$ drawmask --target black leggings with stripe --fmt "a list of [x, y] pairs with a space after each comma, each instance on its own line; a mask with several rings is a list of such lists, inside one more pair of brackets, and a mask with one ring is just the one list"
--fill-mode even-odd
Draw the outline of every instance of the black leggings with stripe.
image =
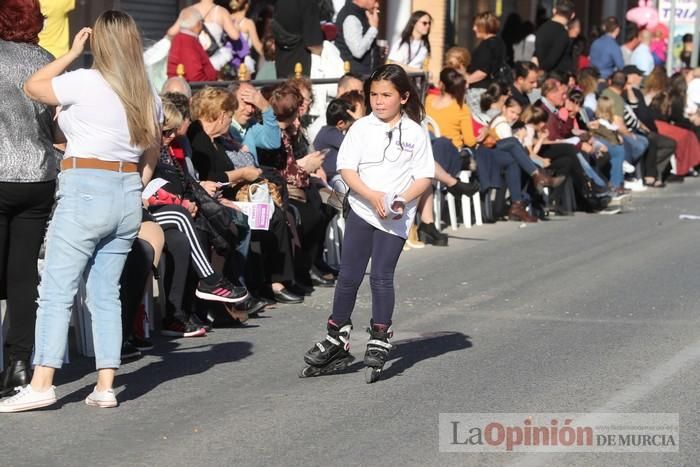
[[150, 212], [164, 231], [168, 229], [176, 229], [183, 233], [187, 237], [190, 247], [190, 254], [193, 268], [201, 280], [214, 274], [214, 271], [202, 245], [202, 242], [198, 235], [191, 215], [188, 210], [178, 205], [165, 205], [150, 208]]

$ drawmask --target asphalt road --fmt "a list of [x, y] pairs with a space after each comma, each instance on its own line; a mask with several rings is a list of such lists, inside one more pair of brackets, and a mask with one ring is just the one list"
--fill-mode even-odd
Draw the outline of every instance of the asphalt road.
[[[57, 393], [60, 402], [49, 410], [0, 416], [0, 452], [5, 466], [70, 465], [122, 466], [247, 465], [265, 466], [366, 465], [371, 466], [526, 465], [629, 466], [699, 465], [697, 388], [700, 382], [699, 270], [700, 221], [679, 221], [681, 213], [700, 214], [700, 181], [692, 180], [662, 190], [635, 196], [625, 213], [615, 216], [579, 214], [525, 227], [513, 222], [453, 232], [449, 248], [427, 248], [404, 253], [398, 268], [394, 358], [377, 384], [365, 385], [363, 365], [355, 363], [347, 373], [302, 380], [297, 377], [305, 350], [323, 335], [333, 289], [320, 289], [301, 306], [279, 306], [244, 329], [218, 329], [206, 338], [171, 340], [156, 338], [157, 348], [142, 359], [122, 366], [115, 384], [120, 408], [108, 410], [93, 409], [82, 402], [93, 387], [92, 360], [78, 357], [59, 374]], [[440, 453], [438, 443], [438, 414], [447, 413], [623, 412], [680, 414], [678, 453], [580, 453], [576, 454]], [[366, 283], [359, 294], [352, 340], [354, 354], [362, 360], [370, 303]]]

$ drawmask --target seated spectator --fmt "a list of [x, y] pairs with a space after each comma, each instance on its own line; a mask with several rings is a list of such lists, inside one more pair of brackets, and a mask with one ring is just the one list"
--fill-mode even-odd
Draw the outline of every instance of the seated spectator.
[[595, 210], [601, 208], [595, 200], [577, 155], [579, 149], [587, 153], [593, 152], [593, 147], [588, 143], [579, 141], [575, 144], [571, 143], [569, 139], [572, 135], [571, 130], [571, 125], [561, 119], [558, 113], [559, 109], [564, 105], [567, 88], [555, 79], [546, 79], [542, 87], [542, 97], [534, 104], [548, 114], [547, 127], [548, 137], [543, 143], [540, 152], [541, 156], [550, 159], [551, 163], [549, 167], [555, 174], [564, 175], [571, 179], [580, 200], [584, 202], [586, 210]]
[[597, 106], [598, 92], [598, 81], [600, 76], [597, 70], [593, 68], [583, 68], [578, 74], [577, 83], [584, 97], [583, 106], [588, 113], [589, 118], [592, 118]]
[[503, 95], [503, 87], [497, 84], [493, 84], [482, 97], [481, 103], [482, 111], [496, 110], [496, 116], [489, 122], [488, 127], [489, 134], [495, 141], [495, 148], [511, 155], [521, 169], [532, 178], [535, 188], [540, 192], [546, 187], [557, 187], [564, 181], [564, 177], [552, 177], [539, 170], [529, 157], [523, 146], [513, 135], [512, 125], [519, 120], [522, 110], [520, 104], [512, 97]]
[[[255, 159], [257, 164], [257, 152], [258, 148], [274, 150], [280, 148], [281, 141], [280, 134], [280, 129], [273, 111], [268, 102], [254, 86], [248, 82], [235, 81], [229, 86], [228, 90], [236, 100], [236, 109], [233, 116], [228, 136], [235, 141], [245, 146]], [[259, 111], [262, 118], [259, 122], [256, 117]]]
[[[170, 146], [183, 120], [176, 107], [165, 99], [163, 106], [165, 117], [160, 157], [154, 173], [154, 181], [161, 180], [167, 182], [159, 188], [146, 200], [149, 212], [165, 232], [174, 228], [186, 236], [189, 255], [173, 254], [166, 263], [166, 305], [162, 333], [169, 336], [182, 337], [192, 337], [202, 335], [201, 325], [193, 320], [192, 314], [183, 307], [186, 276], [191, 264], [199, 280], [195, 293], [200, 299], [230, 303], [237, 303], [245, 300], [248, 294], [245, 288], [235, 286], [213, 269], [209, 260], [207, 246], [197, 234], [194, 218], [199, 215], [190, 184], [192, 179], [188, 179], [177, 162], [173, 158]], [[174, 283], [171, 278], [180, 278], [182, 282]], [[166, 248], [170, 249], [168, 242], [170, 236], [166, 236]]]
[[[340, 97], [345, 94], [351, 91], [359, 92], [360, 95], [363, 95], [363, 81], [361, 77], [352, 73], [347, 73], [341, 76], [337, 84], [336, 97]], [[308, 135], [311, 140], [315, 139], [320, 129], [326, 125], [325, 114], [321, 114], [307, 128]], [[364, 106], [364, 98], [362, 98], [363, 104]]]
[[669, 87], [669, 80], [664, 67], [656, 66], [644, 81], [643, 92], [645, 101], [647, 105], [650, 105], [654, 97], [658, 94], [667, 91]]
[[[619, 126], [615, 124], [614, 101], [607, 96], [601, 96], [598, 100], [595, 116], [594, 125], [589, 124], [592, 133], [598, 140], [604, 144], [611, 156], [611, 169], [609, 178], [613, 189], [618, 193], [622, 193], [624, 178], [623, 168], [624, 154], [624, 140], [622, 136], [619, 132]], [[622, 151], [620, 155], [620, 148]]]
[[412, 13], [398, 40], [394, 42], [388, 57], [388, 62], [395, 63], [402, 66], [409, 72], [420, 72], [424, 70], [425, 66], [425, 62], [430, 56], [430, 50], [429, 35], [432, 22], [432, 17], [425, 11], [418, 10]]
[[675, 125], [693, 132], [700, 141], [700, 127], [690, 120], [688, 113], [688, 78], [692, 79], [692, 73], [677, 72], [671, 77], [670, 82], [669, 91], [671, 119]]
[[449, 139], [458, 150], [465, 146], [474, 148], [476, 141], [472, 121], [472, 116], [468, 107], [464, 103], [466, 87], [465, 77], [453, 68], [444, 68], [440, 74], [440, 96], [428, 95], [425, 102], [426, 114], [436, 121], [439, 128], [440, 135]]
[[166, 80], [162, 88], [161, 93], [165, 94], [168, 93], [177, 93], [181, 94], [185, 96], [190, 100], [192, 96], [192, 91], [190, 86], [188, 82], [184, 78], [176, 76]]
[[676, 141], [676, 175], [681, 176], [697, 176], [697, 171], [693, 168], [700, 164], [700, 145], [696, 136], [692, 131], [678, 126], [673, 123], [671, 107], [671, 98], [667, 92], [661, 92], [653, 96], [650, 106], [654, 116], [655, 123], [660, 134], [669, 137]]
[[672, 139], [659, 134], [654, 118], [653, 113], [645, 101], [644, 96], [640, 88], [643, 76], [643, 72], [632, 65], [626, 66], [623, 70], [627, 76], [627, 86], [626, 91], [623, 95], [626, 103], [632, 110], [640, 122], [640, 130], [649, 140], [649, 154], [645, 159], [644, 181], [645, 185], [660, 188], [664, 186], [664, 178], [670, 163], [671, 156], [676, 152], [676, 142]]
[[200, 43], [198, 37], [203, 28], [203, 17], [195, 7], [189, 7], [182, 11], [178, 20], [179, 31], [173, 38], [168, 56], [167, 73], [168, 78], [178, 76], [178, 72], [184, 72], [183, 78], [188, 81], [215, 81], [219, 75], [212, 65], [206, 52]]
[[627, 77], [623, 71], [616, 71], [610, 76], [609, 85], [600, 95], [610, 98], [613, 103], [614, 120], [613, 122], [618, 128], [619, 133], [622, 135], [625, 149], [625, 160], [631, 165], [636, 166], [646, 154], [649, 144], [648, 140], [644, 135], [632, 133], [625, 123], [625, 103], [622, 95], [627, 84]]
[[[219, 89], [205, 88], [196, 95], [193, 101], [193, 121], [187, 133], [192, 147], [194, 168], [198, 171], [201, 180], [233, 185], [246, 182], [255, 182], [263, 173], [267, 179], [275, 174], [268, 169], [263, 172], [255, 167], [236, 167], [226, 153], [223, 136], [230, 131], [231, 117], [236, 112], [238, 103], [233, 94]], [[252, 240], [261, 243], [260, 254], [259, 262], [253, 261], [251, 267], [260, 266], [261, 270], [249, 271], [251, 278], [246, 284], [257, 297], [270, 293], [273, 299], [281, 303], [301, 303], [304, 298], [286, 289], [285, 283], [294, 283], [294, 275], [290, 237], [285, 210], [276, 208], [270, 221], [269, 231], [253, 231]], [[234, 190], [224, 186], [222, 193], [224, 197], [232, 199], [235, 195]], [[249, 98], [258, 102], [257, 95]], [[279, 126], [275, 126], [277, 133], [279, 138]], [[258, 144], [258, 150], [262, 150]]]
[[142, 323], [137, 323], [137, 320], [143, 320], [144, 316], [139, 313], [147, 286], [148, 280], [152, 280], [151, 272], [157, 269], [165, 242], [163, 231], [152, 216], [144, 209], [142, 213], [143, 218], [138, 235], [133, 244], [125, 262], [120, 281], [120, 295], [123, 337], [122, 344], [121, 359], [125, 360], [139, 357], [142, 351], [153, 349], [153, 344], [145, 338], [143, 332], [135, 332], [136, 329], [143, 329]]
[[351, 114], [353, 107], [350, 103], [342, 99], [335, 99], [329, 103], [326, 112], [326, 119], [327, 125], [320, 130], [313, 143], [314, 147], [318, 150], [322, 151], [327, 150], [322, 166], [328, 185], [337, 191], [344, 193], [347, 191], [344, 184], [336, 168], [337, 155], [345, 134], [355, 119]]
[[513, 69], [514, 75], [514, 80], [513, 84], [510, 88], [511, 95], [520, 105], [524, 109], [531, 104], [530, 100], [528, 96], [532, 91], [538, 87], [538, 68], [533, 62], [516, 62]]
[[[274, 90], [270, 98], [270, 103], [274, 110], [281, 130], [283, 144], [280, 151], [266, 151], [266, 155], [261, 154], [261, 163], [278, 169], [285, 183], [289, 204], [298, 216], [296, 228], [300, 244], [295, 256], [295, 285], [307, 290], [316, 282], [311, 276], [311, 271], [318, 261], [325, 236], [326, 227], [331, 217], [323, 208], [317, 184], [312, 183], [312, 177], [321, 167], [325, 157], [318, 151], [307, 152], [310, 146], [300, 134], [299, 114], [304, 111], [307, 104], [298, 88], [290, 84], [283, 84]], [[322, 285], [333, 285], [333, 278], [323, 278], [324, 281], [332, 281]]]

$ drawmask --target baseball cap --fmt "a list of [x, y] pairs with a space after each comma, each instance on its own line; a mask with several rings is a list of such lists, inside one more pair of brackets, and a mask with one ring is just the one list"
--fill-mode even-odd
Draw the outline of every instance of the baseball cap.
[[625, 75], [636, 74], [641, 75], [639, 76], [644, 76], [644, 72], [634, 65], [626, 65], [622, 70]]

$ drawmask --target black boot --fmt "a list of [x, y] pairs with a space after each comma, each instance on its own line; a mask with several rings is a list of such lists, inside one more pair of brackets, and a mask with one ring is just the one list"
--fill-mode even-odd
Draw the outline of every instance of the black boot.
[[470, 197], [479, 192], [480, 188], [478, 181], [475, 181], [467, 183], [458, 180], [456, 184], [450, 187], [447, 187], [447, 191], [455, 197], [459, 197], [463, 195]]
[[15, 387], [21, 386], [25, 386], [31, 382], [31, 367], [28, 361], [22, 360], [17, 360], [15, 361], [11, 361], [6, 369], [2, 372], [1, 377], [0, 397], [12, 396], [15, 391]]
[[429, 244], [436, 246], [448, 246], [448, 235], [442, 233], [438, 231], [434, 223], [430, 223], [428, 224], [421, 222], [418, 228], [419, 239], [423, 242]]

